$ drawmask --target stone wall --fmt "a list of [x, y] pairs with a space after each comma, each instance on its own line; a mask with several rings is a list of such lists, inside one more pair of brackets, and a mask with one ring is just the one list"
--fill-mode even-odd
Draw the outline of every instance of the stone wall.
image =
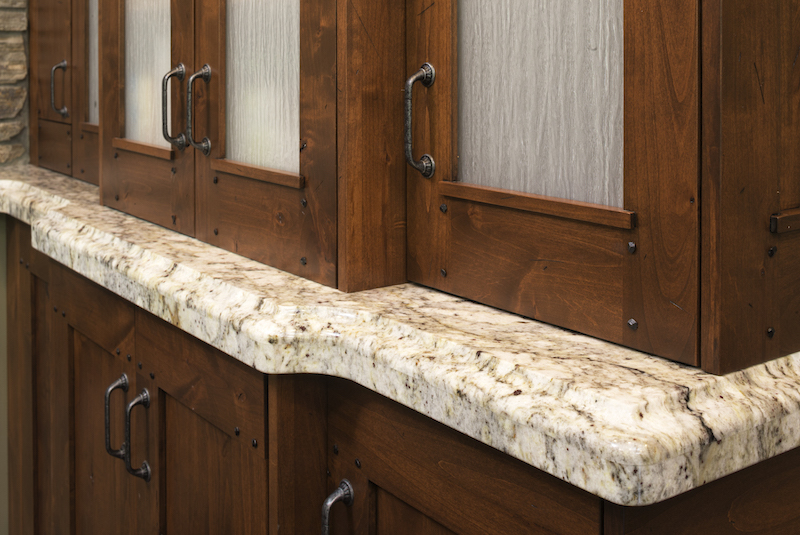
[[0, 0], [0, 166], [26, 159], [28, 151], [28, 113], [27, 108], [28, 86], [27, 37], [28, 20], [27, 13], [28, 0]]

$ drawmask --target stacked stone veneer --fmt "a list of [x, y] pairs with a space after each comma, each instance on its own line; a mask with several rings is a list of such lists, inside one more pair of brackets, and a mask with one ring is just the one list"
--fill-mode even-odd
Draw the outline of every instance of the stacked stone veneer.
[[28, 68], [26, 48], [28, 20], [27, 13], [28, 0], [0, 0], [0, 166], [21, 160], [26, 157], [28, 145], [27, 137], [28, 115], [26, 106], [28, 94]]

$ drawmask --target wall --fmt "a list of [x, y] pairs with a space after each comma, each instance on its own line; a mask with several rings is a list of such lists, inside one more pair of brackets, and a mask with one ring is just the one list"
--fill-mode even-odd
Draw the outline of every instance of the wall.
[[[27, 12], [28, 0], [0, 0], [0, 166], [7, 165], [27, 160], [28, 150], [28, 136], [27, 132], [28, 118], [27, 102], [28, 90], [27, 65], [27, 33], [28, 21]], [[7, 398], [6, 350], [7, 346], [6, 307], [6, 250], [5, 217], [0, 216], [0, 535], [8, 534], [8, 479]]]

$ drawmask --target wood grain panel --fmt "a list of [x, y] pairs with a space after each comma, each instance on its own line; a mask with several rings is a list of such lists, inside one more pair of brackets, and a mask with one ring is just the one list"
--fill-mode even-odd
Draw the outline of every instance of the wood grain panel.
[[800, 183], [797, 179], [800, 174], [800, 153], [797, 149], [800, 144], [800, 82], [800, 71], [797, 67], [798, 55], [800, 44], [800, 1], [785, 1], [777, 4], [777, 25], [775, 37], [778, 41], [778, 63], [777, 82], [779, 86], [778, 97], [782, 111], [778, 117], [778, 140], [780, 153], [778, 175], [781, 211], [800, 207]]
[[[197, 237], [204, 241], [329, 286], [337, 286], [336, 194], [336, 3], [321, 0], [301, 0], [300, 5], [300, 132], [298, 143], [300, 174], [304, 179], [304, 190], [294, 190], [253, 179], [252, 175], [261, 176], [262, 169], [226, 166], [224, 173], [213, 169], [225, 156], [226, 101], [225, 78], [226, 15], [224, 2], [217, 0], [200, 0], [197, 5], [196, 28], [203, 39], [196, 39], [198, 65], [209, 64], [213, 70], [209, 84], [196, 84], [196, 138], [208, 135], [212, 144], [210, 156], [196, 155], [197, 177]], [[230, 174], [242, 170], [241, 175]]]
[[71, 491], [72, 485], [72, 420], [71, 401], [72, 389], [70, 352], [71, 348], [70, 331], [67, 323], [59, 313], [55, 291], [55, 274], [48, 285], [37, 280], [34, 290], [35, 308], [34, 359], [36, 403], [37, 464], [36, 468], [37, 508], [37, 530], [43, 533], [70, 534], [73, 526]]
[[122, 354], [132, 353], [134, 338], [135, 306], [109, 291], [68, 269], [61, 268], [54, 271], [51, 277], [55, 289], [54, 305], [57, 309], [58, 315], [77, 331], [82, 333], [109, 353]]
[[[184, 332], [137, 308], [136, 318], [138, 359], [146, 373], [154, 373], [159, 388], [204, 419], [232, 437], [235, 443], [251, 447], [252, 440], [257, 440], [254, 454], [266, 457], [265, 376]], [[239, 435], [234, 432], [238, 427]]]
[[[598, 498], [520, 462], [364, 388], [346, 381], [333, 379], [328, 384], [328, 453], [333, 472], [332, 480], [337, 485], [340, 478], [351, 476], [357, 482], [363, 478], [409, 505], [413, 509], [459, 534], [512, 533], [548, 534], [555, 533], [587, 535], [601, 531], [601, 502]], [[340, 507], [334, 514], [355, 518], [363, 515], [354, 504], [352, 512]], [[371, 521], [362, 522], [363, 528], [346, 531], [361, 534]], [[359, 483], [356, 489], [364, 495], [364, 485]], [[380, 508], [377, 512], [378, 523], [381, 515]]]
[[[313, 215], [307, 190], [300, 190], [278, 186], [246, 178], [217, 172], [212, 178], [198, 178], [197, 188], [198, 210], [198, 238], [208, 243], [278, 268], [331, 286], [335, 284], [336, 276], [335, 264], [328, 262], [319, 255], [316, 242], [305, 242], [302, 237], [308, 225], [313, 225]], [[303, 208], [303, 199], [307, 205]]]
[[[135, 531], [135, 501], [131, 482], [123, 461], [109, 455], [105, 449], [105, 434], [103, 398], [106, 388], [120, 377], [123, 371], [122, 358], [107, 352], [80, 333], [75, 333], [73, 338], [74, 372], [74, 453], [75, 519], [76, 533], [113, 533], [134, 535]], [[120, 448], [124, 440], [124, 423], [125, 405], [138, 394], [131, 376], [131, 385], [127, 393], [120, 390], [115, 391], [110, 398], [110, 426], [112, 448]]]
[[[34, 74], [32, 78], [36, 82], [35, 100], [32, 100], [32, 107], [37, 110], [37, 118], [71, 125], [73, 112], [72, 91], [72, 77], [73, 71], [71, 41], [72, 4], [70, 0], [35, 0], [31, 5], [31, 34], [32, 46], [36, 48], [35, 63], [31, 63]], [[68, 61], [67, 70], [57, 69], [55, 76], [55, 104], [57, 108], [64, 106], [68, 108], [69, 115], [65, 117], [51, 108], [50, 93], [51, 68], [64, 60]]]
[[38, 165], [42, 167], [68, 175], [72, 175], [72, 125], [44, 120], [39, 120], [38, 125]]
[[72, 176], [99, 186], [99, 136], [97, 130], [93, 133], [87, 132], [83, 126], [88, 119], [89, 102], [88, 73], [89, 52], [88, 47], [88, 0], [73, 0], [72, 41], [72, 63], [73, 67], [72, 84], [74, 113], [72, 115], [73, 135], [72, 152]]
[[690, 364], [698, 364], [699, 249], [699, 111], [699, 5], [697, 0], [626, 0], [624, 5], [625, 29], [624, 209], [637, 212], [637, 229], [630, 239], [637, 245], [637, 253], [625, 256], [624, 277], [624, 323], [633, 318], [638, 324], [636, 331], [625, 326], [624, 345]]
[[327, 428], [326, 411], [326, 382], [324, 377], [305, 375], [280, 376], [272, 375], [268, 378], [269, 472], [269, 493], [270, 497], [269, 528], [270, 535], [305, 533], [319, 533], [321, 528], [321, 506], [328, 494], [326, 490], [326, 457], [325, 453]]
[[788, 235], [784, 235], [778, 240], [773, 259], [776, 265], [776, 295], [774, 306], [777, 306], [776, 333], [778, 337], [778, 354], [786, 355], [800, 351], [800, 268], [800, 234], [795, 233]]
[[401, 535], [412, 533], [419, 535], [455, 535], [455, 533], [426, 516], [421, 514], [413, 508], [382, 489], [378, 488], [376, 493], [377, 525], [376, 535]]
[[8, 429], [9, 533], [31, 535], [35, 534], [35, 466], [37, 461], [36, 436], [36, 393], [34, 381], [33, 342], [33, 284], [29, 269], [31, 252], [30, 227], [8, 216], [6, 220], [7, 246], [7, 288], [8, 348]]
[[623, 507], [605, 502], [605, 535], [691, 535], [699, 533], [706, 535], [731, 535], [745, 533], [760, 535], [790, 535], [800, 532], [800, 511], [791, 498], [800, 494], [800, 449], [796, 449], [661, 503], [641, 508]]
[[77, 134], [73, 141], [73, 152], [72, 156], [73, 166], [73, 176], [80, 179], [95, 185], [99, 185], [99, 134], [96, 132], [90, 132], [82, 129]]
[[418, 83], [414, 89], [413, 143], [416, 159], [425, 153], [431, 154], [436, 164], [435, 175], [429, 180], [407, 165], [408, 247], [407, 271], [409, 280], [450, 292], [449, 279], [441, 277], [440, 269], [448, 269], [448, 225], [439, 209], [444, 200], [438, 189], [438, 182], [455, 180], [457, 170], [457, 69], [456, 48], [457, 2], [453, 0], [409, 0], [406, 9], [407, 49], [405, 78], [408, 78], [418, 71], [423, 63], [430, 62], [436, 70], [436, 81], [430, 88], [424, 88]]
[[[780, 19], [780, 5], [748, 1], [719, 4], [719, 67], [714, 71], [715, 54], [703, 61], [711, 66], [703, 72], [711, 76], [708, 100], [711, 107], [718, 98], [719, 120], [718, 145], [714, 139], [705, 142], [708, 158], [718, 158], [718, 177], [713, 167], [704, 178], [704, 186], [713, 194], [711, 210], [704, 213], [704, 224], [710, 237], [704, 248], [716, 245], [716, 250], [708, 250], [710, 269], [704, 276], [704, 284], [710, 284], [709, 296], [704, 296], [704, 317], [718, 322], [718, 329], [710, 323], [702, 361], [703, 368], [720, 374], [778, 357], [782, 330], [777, 324], [778, 308], [775, 291], [792, 291], [788, 288], [776, 289], [777, 259], [768, 256], [768, 250], [776, 244], [777, 237], [769, 232], [770, 216], [780, 211], [781, 142], [778, 138], [783, 114], [787, 112], [782, 84], [770, 82], [780, 80], [787, 63], [780, 61], [788, 53], [778, 44], [782, 26], [791, 23]], [[768, 329], [775, 329], [773, 338], [768, 337]]]
[[402, 90], [406, 76], [397, 66], [406, 62], [405, 19], [405, 2], [376, 2], [369, 0], [338, 2], [338, 71], [339, 229], [339, 289], [350, 292], [406, 282], [406, 165], [403, 150], [403, 105]]
[[[100, 193], [102, 204], [188, 235], [194, 235], [194, 149], [190, 148], [175, 153], [173, 161], [116, 149], [113, 145], [113, 138], [125, 138], [124, 27], [124, 12], [122, 0], [107, 0], [100, 4], [100, 131], [100, 172], [101, 176]], [[172, 66], [183, 63], [189, 73], [194, 72], [194, 9], [179, 0], [171, 0], [172, 26]], [[172, 119], [173, 133], [182, 129], [185, 124], [186, 110], [185, 93], [188, 76], [182, 81], [171, 79]]]
[[166, 520], [165, 533], [228, 533], [260, 535], [267, 532], [267, 460], [250, 446], [236, 440], [205, 420], [193, 410], [167, 395], [163, 398], [165, 405], [163, 446], [165, 450], [165, 494], [163, 498]]
[[637, 215], [633, 212], [600, 205], [530, 194], [520, 193], [502, 189], [454, 182], [441, 182], [440, 190], [444, 196], [499, 206], [546, 215], [561, 217], [568, 219], [628, 230], [634, 228]]
[[452, 199], [447, 203], [451, 238], [448, 244], [449, 268], [445, 271], [450, 291], [464, 297], [619, 343], [623, 339], [622, 294], [622, 268], [627, 249], [626, 231], [563, 219]]

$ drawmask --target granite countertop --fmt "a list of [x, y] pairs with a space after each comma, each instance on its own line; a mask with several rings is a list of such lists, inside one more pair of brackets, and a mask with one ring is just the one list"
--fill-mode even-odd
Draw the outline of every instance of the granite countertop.
[[34, 248], [159, 317], [262, 372], [273, 374], [312, 373], [347, 378], [602, 498], [621, 505], [645, 505], [661, 501], [800, 445], [800, 353], [722, 377], [411, 284], [350, 294], [316, 284], [99, 205], [97, 187], [40, 168], [24, 165], [0, 169], [0, 211], [31, 225]]

